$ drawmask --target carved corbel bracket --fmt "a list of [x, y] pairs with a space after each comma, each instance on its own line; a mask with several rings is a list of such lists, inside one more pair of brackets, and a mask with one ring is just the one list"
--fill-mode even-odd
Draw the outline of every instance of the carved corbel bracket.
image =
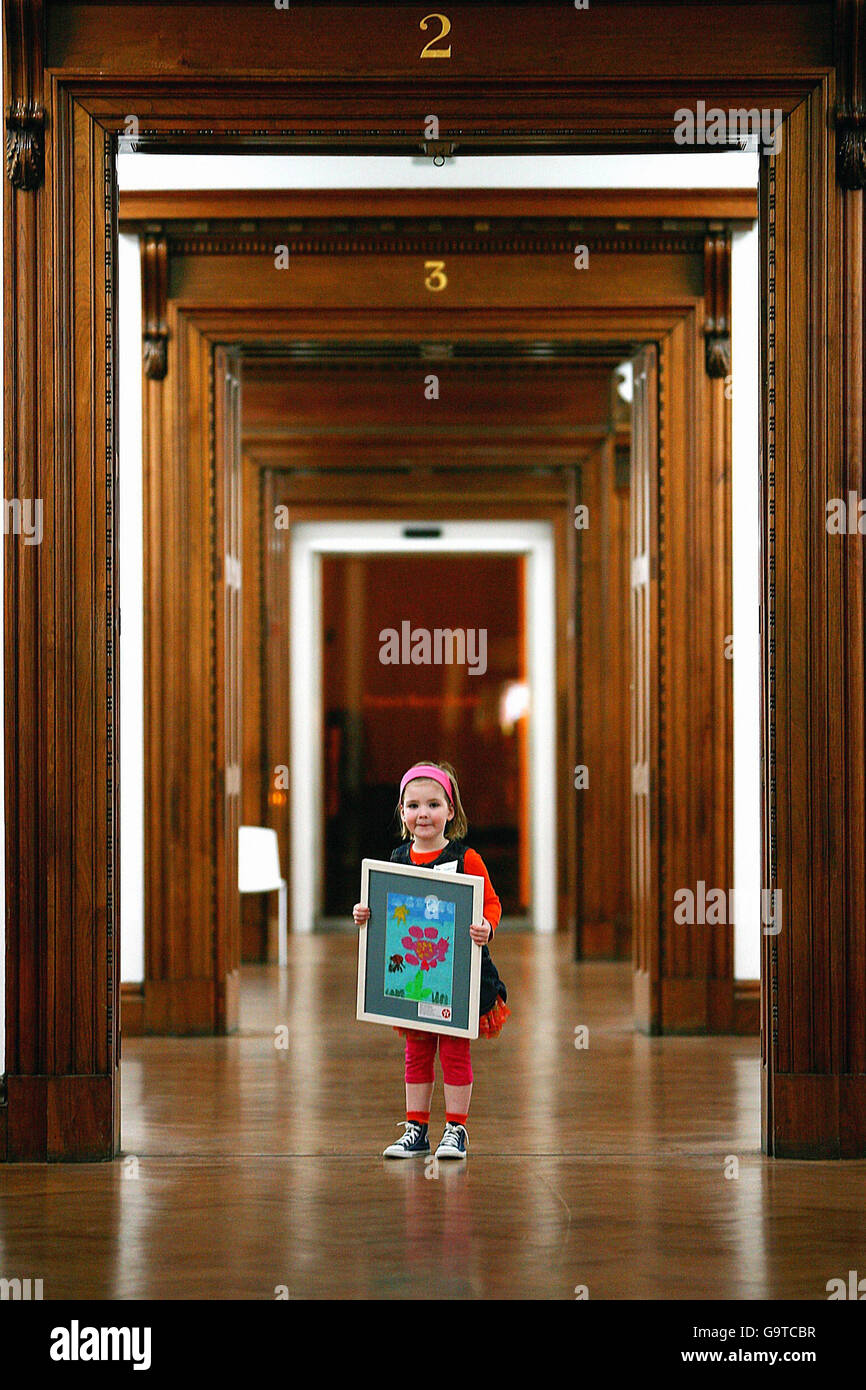
[[841, 187], [854, 190], [866, 188], [866, 0], [836, 0], [836, 57], [837, 101], [835, 111], [835, 123], [837, 146], [837, 181]]
[[26, 192], [41, 186], [44, 170], [44, 133], [45, 117], [42, 108], [31, 102], [15, 101], [6, 114], [6, 174], [13, 186]]
[[725, 378], [731, 371], [731, 239], [729, 231], [714, 231], [707, 234], [704, 247], [704, 295], [707, 308], [707, 315], [704, 326], [706, 372], [712, 378]]
[[5, 117], [6, 135], [6, 174], [13, 187], [27, 191], [38, 188], [42, 183], [44, 172], [44, 153], [45, 111], [41, 104], [43, 84], [44, 22], [42, 0], [3, 0], [6, 41], [6, 88], [10, 97]]
[[143, 365], [146, 376], [152, 380], [163, 380], [167, 372], [167, 354], [168, 332], [166, 319], [168, 282], [168, 246], [166, 237], [161, 233], [145, 233], [141, 239], [142, 296], [143, 322]]

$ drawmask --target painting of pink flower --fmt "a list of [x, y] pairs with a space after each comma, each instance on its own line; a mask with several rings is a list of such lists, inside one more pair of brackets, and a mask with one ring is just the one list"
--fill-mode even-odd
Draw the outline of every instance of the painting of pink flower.
[[[430, 899], [400, 892], [389, 892], [387, 896], [384, 965], [387, 994], [423, 1006], [452, 1006], [452, 996], [454, 952], [451, 948], [455, 937], [455, 907], [435, 898], [436, 918], [430, 916]], [[419, 1017], [432, 1016], [419, 1013]]]
[[444, 961], [448, 952], [449, 941], [439, 937], [438, 928], [433, 926], [424, 928], [414, 925], [409, 928], [409, 935], [401, 939], [406, 953], [406, 961], [414, 965], [419, 965], [422, 971], [428, 971]]

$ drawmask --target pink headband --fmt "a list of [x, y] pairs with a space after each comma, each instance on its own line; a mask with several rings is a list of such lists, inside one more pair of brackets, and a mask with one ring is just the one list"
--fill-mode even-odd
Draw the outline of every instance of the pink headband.
[[403, 777], [400, 786], [400, 798], [402, 802], [403, 792], [406, 786], [410, 781], [422, 778], [434, 780], [442, 786], [446, 793], [450, 802], [454, 804], [454, 797], [451, 782], [447, 774], [441, 769], [432, 765], [419, 764], [411, 767]]

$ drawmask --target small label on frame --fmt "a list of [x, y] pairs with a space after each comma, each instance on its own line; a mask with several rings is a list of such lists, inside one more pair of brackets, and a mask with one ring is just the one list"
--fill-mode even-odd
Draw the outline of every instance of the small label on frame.
[[453, 1012], [449, 1006], [431, 1003], [427, 1001], [419, 1001], [417, 1008], [417, 1014], [418, 1018], [433, 1019], [444, 1021], [450, 1020]]

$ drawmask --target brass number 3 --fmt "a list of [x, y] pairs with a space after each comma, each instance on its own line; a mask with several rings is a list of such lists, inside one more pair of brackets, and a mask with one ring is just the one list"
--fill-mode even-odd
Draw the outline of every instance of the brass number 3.
[[429, 291], [434, 292], [444, 290], [447, 284], [447, 277], [444, 271], [445, 262], [441, 261], [429, 261], [425, 263], [425, 268], [429, 273], [425, 278], [425, 286]]
[[424, 59], [451, 58], [451, 44], [445, 49], [434, 49], [433, 45], [443, 39], [451, 32], [451, 22], [444, 14], [434, 13], [427, 16], [421, 20], [419, 26], [422, 31], [426, 31], [429, 20], [437, 19], [441, 22], [440, 33], [432, 38], [421, 51], [420, 58]]

